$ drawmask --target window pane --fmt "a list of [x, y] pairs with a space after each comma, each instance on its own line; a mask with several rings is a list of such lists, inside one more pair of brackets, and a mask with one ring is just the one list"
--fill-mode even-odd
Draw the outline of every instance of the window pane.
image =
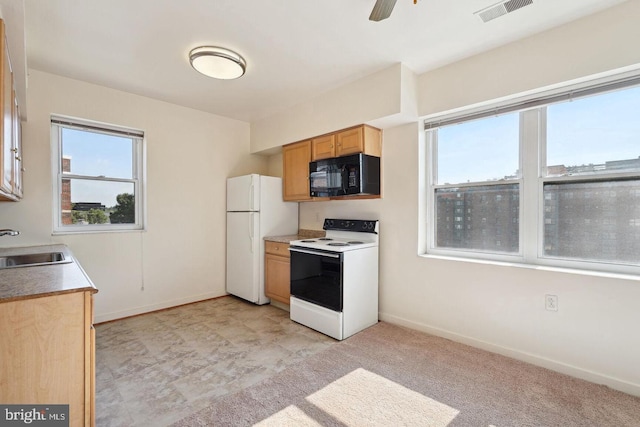
[[112, 224], [116, 223], [135, 224], [135, 207], [134, 184], [127, 182], [118, 182], [75, 179], [66, 179], [62, 178], [61, 208], [62, 225]]
[[63, 158], [62, 171], [79, 175], [94, 176], [100, 176], [129, 179], [133, 178], [133, 142], [131, 138], [122, 137], [76, 129], [62, 128], [62, 152]]
[[462, 188], [436, 189], [435, 195], [436, 203], [436, 248], [450, 248], [492, 252], [519, 253], [519, 184], [509, 184], [507, 185], [492, 185]]
[[467, 122], [438, 129], [437, 156], [437, 184], [450, 184], [518, 178], [519, 174], [519, 113], [505, 115]]
[[544, 189], [544, 255], [549, 256], [576, 259], [638, 264], [640, 260], [640, 180], [558, 184], [545, 184]]
[[628, 89], [552, 105], [547, 108], [547, 175], [552, 176], [618, 172], [640, 170], [640, 121], [637, 116], [640, 109], [640, 87]]

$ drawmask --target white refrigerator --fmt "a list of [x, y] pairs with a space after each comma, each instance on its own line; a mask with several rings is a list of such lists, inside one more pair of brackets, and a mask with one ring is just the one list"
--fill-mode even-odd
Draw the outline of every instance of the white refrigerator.
[[239, 297], [256, 304], [265, 304], [270, 302], [264, 292], [264, 237], [296, 234], [298, 230], [298, 202], [284, 202], [282, 198], [282, 182], [281, 178], [251, 174], [227, 179], [227, 223], [226, 240], [227, 244], [226, 261], [226, 289], [228, 293]]

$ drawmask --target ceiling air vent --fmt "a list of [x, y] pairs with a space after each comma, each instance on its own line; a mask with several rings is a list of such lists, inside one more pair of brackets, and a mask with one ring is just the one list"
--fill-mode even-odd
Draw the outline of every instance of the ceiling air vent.
[[505, 2], [501, 2], [478, 11], [474, 13], [478, 15], [485, 23], [499, 17], [512, 12], [533, 3], [533, 0], [509, 0]]

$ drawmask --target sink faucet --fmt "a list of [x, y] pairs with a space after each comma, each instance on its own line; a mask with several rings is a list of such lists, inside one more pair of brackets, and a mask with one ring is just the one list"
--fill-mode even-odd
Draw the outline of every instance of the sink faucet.
[[8, 229], [0, 229], [0, 236], [3, 236], [7, 235], [12, 236], [16, 236], [20, 234], [20, 232], [16, 230]]

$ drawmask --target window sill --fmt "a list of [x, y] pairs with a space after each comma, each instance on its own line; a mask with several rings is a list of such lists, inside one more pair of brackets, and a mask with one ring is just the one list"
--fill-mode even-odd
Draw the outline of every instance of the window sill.
[[628, 280], [633, 281], [640, 282], [640, 275], [628, 273], [620, 273], [597, 270], [590, 270], [566, 267], [562, 267], [522, 263], [506, 261], [502, 261], [451, 256], [430, 254], [419, 254], [420, 258], [440, 260], [471, 263], [503, 267], [509, 267], [560, 273], [566, 274], [598, 277], [612, 279]]
[[120, 229], [98, 230], [62, 230], [54, 231], [50, 234], [53, 236], [72, 235], [100, 234], [119, 233], [142, 232], [146, 232], [146, 229], [142, 228], [133, 228], [129, 229]]

